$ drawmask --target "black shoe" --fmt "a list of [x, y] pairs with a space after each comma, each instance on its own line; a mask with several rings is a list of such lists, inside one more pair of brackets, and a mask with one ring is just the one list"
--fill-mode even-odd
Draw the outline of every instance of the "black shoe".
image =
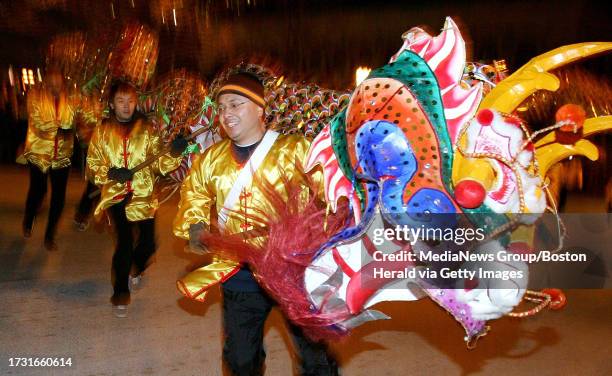
[[80, 222], [75, 219], [74, 222], [75, 228], [76, 226], [77, 231], [82, 232], [86, 231], [88, 229], [89, 225], [89, 221], [85, 220]]
[[24, 221], [22, 224], [22, 233], [24, 238], [30, 238], [32, 235], [32, 224], [30, 224], [28, 225], [25, 220]]
[[74, 218], [74, 224], [77, 230], [81, 232], [86, 231], [89, 226], [89, 219], [85, 216], [78, 213], [77, 213]]
[[58, 247], [56, 243], [53, 239], [45, 239], [44, 244], [44, 246], [46, 250], [51, 252], [59, 250], [58, 249]]

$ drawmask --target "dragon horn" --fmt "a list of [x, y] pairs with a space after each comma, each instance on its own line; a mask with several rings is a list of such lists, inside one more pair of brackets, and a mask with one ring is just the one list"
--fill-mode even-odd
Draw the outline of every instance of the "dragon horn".
[[[599, 154], [596, 146], [589, 141], [582, 139], [572, 145], [569, 145], [556, 142], [555, 132], [553, 131], [535, 143], [536, 151], [536, 158], [539, 164], [539, 171], [543, 179], [549, 168], [558, 162], [572, 155], [581, 155], [586, 157], [593, 161], [598, 159]], [[583, 137], [612, 129], [612, 116], [602, 116], [600, 117], [590, 118], [585, 121], [583, 127]]]
[[556, 163], [564, 159], [574, 155], [582, 155], [593, 161], [598, 159], [599, 155], [597, 147], [590, 141], [582, 139], [572, 145], [566, 145], [558, 143], [555, 143], [536, 149], [536, 156], [539, 166], [539, 173], [543, 179], [546, 175], [547, 171]]
[[514, 73], [499, 83], [483, 100], [480, 105], [479, 110], [485, 108], [492, 108], [504, 113], [512, 113], [517, 106], [537, 90], [557, 91], [559, 84], [557, 77], [547, 72], [551, 70], [589, 56], [612, 49], [612, 42], [585, 42], [561, 47], [535, 57]]

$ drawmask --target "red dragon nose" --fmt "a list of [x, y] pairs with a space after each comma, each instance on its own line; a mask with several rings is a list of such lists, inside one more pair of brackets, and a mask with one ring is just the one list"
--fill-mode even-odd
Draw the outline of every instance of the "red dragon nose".
[[463, 180], [456, 185], [454, 195], [457, 202], [461, 207], [471, 209], [479, 207], [483, 202], [485, 198], [486, 192], [484, 186], [480, 183], [476, 181], [472, 180]]

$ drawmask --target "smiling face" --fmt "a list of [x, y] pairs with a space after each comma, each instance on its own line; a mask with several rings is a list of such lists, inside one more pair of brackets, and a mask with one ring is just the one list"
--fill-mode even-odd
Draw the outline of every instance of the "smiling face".
[[112, 106], [111, 106], [114, 111], [116, 118], [121, 122], [125, 122], [130, 121], [134, 113], [136, 105], [136, 97], [134, 93], [130, 92], [117, 92], [113, 99]]
[[219, 96], [218, 100], [220, 121], [223, 128], [232, 141], [238, 145], [250, 145], [260, 140], [265, 132], [265, 128], [263, 120], [263, 109], [248, 98], [234, 93], [227, 93]]

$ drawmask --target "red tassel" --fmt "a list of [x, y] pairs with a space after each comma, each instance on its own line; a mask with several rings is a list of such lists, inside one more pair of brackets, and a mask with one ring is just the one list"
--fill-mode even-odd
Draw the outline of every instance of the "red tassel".
[[[303, 185], [292, 184], [284, 178], [284, 188], [287, 193], [288, 201], [268, 183], [261, 184], [272, 209], [266, 212], [257, 212], [249, 220], [267, 227], [269, 234], [262, 247], [258, 247], [246, 242], [242, 234], [227, 235], [215, 234], [207, 234], [200, 240], [220, 256], [248, 264], [253, 271], [259, 283], [276, 302], [289, 320], [303, 329], [305, 335], [314, 340], [324, 340], [337, 339], [347, 333], [335, 325], [350, 317], [348, 309], [340, 312], [321, 312], [312, 305], [304, 285], [304, 274], [317, 250], [336, 233], [346, 226], [349, 215], [348, 205], [340, 205], [337, 213], [331, 213], [326, 216], [325, 206], [311, 197], [317, 197], [313, 193], [308, 201], [304, 202]], [[311, 181], [304, 175], [309, 187], [313, 186]], [[327, 219], [327, 229], [322, 225]]]

